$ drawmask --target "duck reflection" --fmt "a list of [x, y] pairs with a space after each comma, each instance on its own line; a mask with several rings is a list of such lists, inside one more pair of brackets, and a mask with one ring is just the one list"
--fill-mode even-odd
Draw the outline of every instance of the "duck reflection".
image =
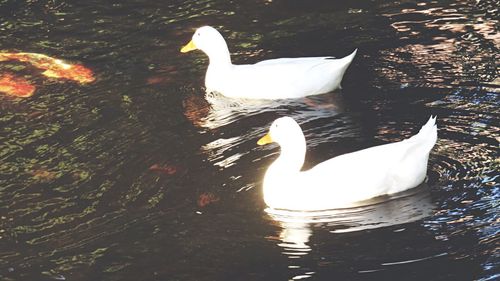
[[[184, 100], [184, 114], [195, 126], [210, 133], [211, 137], [207, 143], [201, 145], [200, 150], [213, 165], [225, 168], [232, 166], [244, 155], [250, 152], [247, 150], [242, 151], [239, 147], [249, 142], [254, 148], [256, 140], [263, 134], [263, 129], [268, 121], [269, 117], [256, 118], [257, 115], [265, 115], [274, 116], [284, 114], [289, 114], [292, 109], [295, 117], [299, 122], [308, 122], [323, 118], [329, 118], [343, 112], [344, 106], [341, 93], [336, 92], [298, 99], [292, 99], [276, 101], [272, 100], [253, 100], [228, 98], [216, 93], [209, 93], [204, 96], [197, 94], [188, 95]], [[320, 125], [313, 128], [319, 131], [324, 130]], [[324, 136], [323, 140], [330, 140]], [[264, 124], [254, 123], [260, 121]], [[250, 124], [244, 126], [240, 124]]]
[[[272, 220], [280, 225], [281, 229], [278, 238], [278, 245], [283, 249], [281, 253], [289, 259], [289, 268], [299, 271], [293, 280], [311, 277], [315, 272], [301, 262], [301, 258], [316, 250], [320, 252], [322, 249], [313, 249], [309, 242], [316, 229], [325, 229], [332, 233], [341, 233], [367, 230], [392, 226], [408, 223], [422, 219], [432, 214], [434, 206], [431, 200], [429, 189], [425, 183], [410, 190], [389, 196], [383, 196], [361, 202], [356, 206], [350, 208], [311, 212], [301, 212], [282, 210], [266, 209], [267, 213]], [[322, 256], [319, 252], [314, 254]]]
[[228, 98], [217, 93], [208, 93], [204, 95], [196, 94], [190, 94], [183, 100], [184, 114], [195, 126], [210, 129], [216, 129], [232, 123], [241, 119], [267, 112], [273, 114], [281, 112], [287, 113], [293, 107], [298, 119], [315, 119], [321, 117], [336, 115], [344, 111], [344, 103], [340, 91], [326, 94], [297, 99], [273, 100], [268, 100]]
[[274, 101], [262, 100], [249, 100], [232, 98], [228, 98], [217, 93], [207, 93], [206, 95], [194, 94], [189, 95], [183, 102], [184, 110], [184, 114], [195, 126], [210, 129], [216, 129], [229, 124], [243, 117], [255, 115], [261, 112], [276, 109], [280, 104]]

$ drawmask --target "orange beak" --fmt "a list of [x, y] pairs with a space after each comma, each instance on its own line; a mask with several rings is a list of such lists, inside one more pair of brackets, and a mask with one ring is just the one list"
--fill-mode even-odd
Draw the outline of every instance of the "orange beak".
[[269, 133], [267, 133], [267, 134], [258, 140], [257, 144], [259, 145], [263, 145], [268, 144], [273, 142], [273, 141]]
[[191, 39], [185, 46], [181, 48], [180, 52], [185, 53], [189, 52], [190, 51], [196, 50], [197, 48], [193, 41]]

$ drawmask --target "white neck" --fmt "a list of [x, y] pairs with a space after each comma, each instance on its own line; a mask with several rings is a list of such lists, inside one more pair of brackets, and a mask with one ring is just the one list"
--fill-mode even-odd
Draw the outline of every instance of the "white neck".
[[304, 137], [300, 138], [281, 146], [281, 151], [280, 155], [268, 168], [265, 174], [263, 184], [263, 193], [264, 201], [269, 205], [279, 204], [284, 199], [283, 195], [289, 188], [294, 186], [298, 182], [294, 182], [297, 180], [305, 158], [306, 146]]
[[305, 160], [306, 148], [305, 138], [302, 134], [301, 137], [297, 137], [291, 138], [284, 144], [280, 144], [281, 148], [281, 152], [279, 157], [275, 161], [269, 168], [285, 177], [287, 173], [298, 173], [301, 169]]
[[224, 41], [216, 47], [217, 48], [212, 47], [208, 49], [204, 49], [205, 54], [209, 57], [209, 63], [206, 74], [205, 79], [205, 86], [208, 92], [213, 91], [224, 92], [225, 79], [228, 79], [228, 75], [230, 72], [233, 66], [231, 62], [230, 55], [229, 51]]
[[227, 46], [224, 41], [224, 44], [219, 44], [213, 48], [207, 49], [208, 50], [203, 50], [209, 58], [209, 65], [213, 67], [227, 67], [232, 65], [231, 59], [230, 57], [230, 53]]

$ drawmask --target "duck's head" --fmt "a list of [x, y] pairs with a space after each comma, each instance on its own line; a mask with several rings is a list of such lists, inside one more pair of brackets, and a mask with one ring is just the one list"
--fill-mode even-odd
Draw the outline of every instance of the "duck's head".
[[267, 134], [258, 140], [257, 145], [263, 145], [268, 144], [274, 142], [278, 143], [282, 147], [286, 147], [290, 145], [294, 145], [294, 146], [298, 143], [305, 145], [305, 140], [301, 129], [299, 125], [295, 120], [290, 117], [282, 117], [275, 120], [272, 124]]
[[262, 145], [274, 142], [278, 143], [281, 149], [280, 157], [272, 164], [273, 168], [272, 169], [279, 174], [283, 171], [292, 172], [299, 172], [304, 162], [306, 151], [306, 145], [305, 138], [301, 129], [297, 122], [293, 119], [289, 117], [282, 117], [274, 121], [271, 126], [268, 133], [257, 142], [258, 145]]
[[197, 29], [193, 35], [191, 41], [179, 50], [183, 53], [195, 50], [200, 50], [206, 53], [210, 57], [211, 55], [215, 55], [221, 52], [228, 52], [227, 45], [224, 39], [220, 33], [214, 28], [209, 26], [204, 26]]

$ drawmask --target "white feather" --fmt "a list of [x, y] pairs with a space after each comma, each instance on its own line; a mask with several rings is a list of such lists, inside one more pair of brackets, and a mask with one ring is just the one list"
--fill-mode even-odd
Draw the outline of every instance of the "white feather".
[[273, 99], [296, 98], [330, 92], [340, 87], [341, 81], [345, 72], [356, 54], [357, 50], [344, 58], [338, 59], [331, 57], [317, 57], [283, 58], [262, 61], [255, 64], [235, 65], [231, 63], [230, 54], [225, 40], [217, 30], [207, 25], [196, 30], [191, 41], [196, 47], [206, 53], [210, 61], [205, 78], [205, 85], [208, 92], [218, 92], [228, 97], [256, 99]]
[[303, 164], [306, 150], [304, 136], [298, 124], [290, 117], [277, 118], [271, 126], [270, 133], [271, 138], [281, 146], [280, 156], [270, 165], [265, 174], [263, 186], [264, 199], [267, 205], [272, 208], [304, 211], [309, 210], [323, 210], [347, 207], [356, 202], [383, 195], [397, 193], [417, 186], [425, 179], [429, 154], [437, 139], [437, 128], [435, 124], [436, 119], [431, 117], [418, 133], [411, 138], [401, 141], [377, 146], [332, 158], [319, 164], [307, 171], [299, 171]]

